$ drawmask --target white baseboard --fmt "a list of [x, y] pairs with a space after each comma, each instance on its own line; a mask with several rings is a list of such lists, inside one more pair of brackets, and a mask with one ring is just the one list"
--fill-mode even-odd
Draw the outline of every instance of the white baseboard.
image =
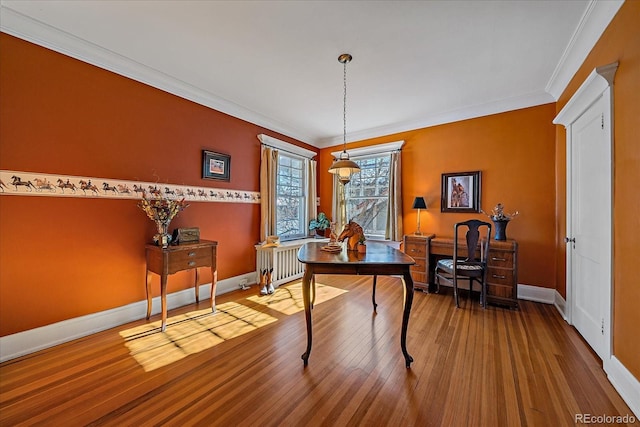
[[555, 298], [555, 289], [541, 287], [521, 284], [518, 284], [517, 293], [518, 291], [518, 299], [526, 300], [548, 304], [554, 304]]
[[613, 355], [610, 360], [604, 363], [604, 369], [608, 376], [609, 380], [619, 394], [635, 415], [636, 419], [640, 419], [640, 381], [634, 377], [632, 373]]
[[567, 321], [566, 310], [566, 302], [565, 300], [556, 289], [554, 297], [554, 305], [565, 321]]
[[[62, 321], [41, 327], [6, 336], [0, 337], [0, 362], [2, 362], [47, 348], [130, 322], [144, 318], [146, 314], [147, 304], [145, 300], [108, 310]], [[217, 281], [216, 296], [229, 292], [240, 289], [240, 283], [242, 279], [246, 279], [248, 284], [255, 284], [255, 271], [241, 275]], [[167, 295], [167, 304], [168, 310], [195, 303], [195, 294], [193, 287]], [[199, 292], [201, 301], [211, 297], [211, 283], [200, 285]], [[160, 313], [161, 307], [160, 296], [152, 299], [152, 315]]]

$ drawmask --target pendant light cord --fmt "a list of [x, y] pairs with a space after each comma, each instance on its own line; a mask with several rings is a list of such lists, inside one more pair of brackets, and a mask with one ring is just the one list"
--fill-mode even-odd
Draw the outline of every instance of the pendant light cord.
[[347, 94], [347, 90], [346, 65], [348, 61], [344, 61], [343, 64], [343, 85], [344, 89], [343, 104], [343, 151], [346, 152], [346, 108]]

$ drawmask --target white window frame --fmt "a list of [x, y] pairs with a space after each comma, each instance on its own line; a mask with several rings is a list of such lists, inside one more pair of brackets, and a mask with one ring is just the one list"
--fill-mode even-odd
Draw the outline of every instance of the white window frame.
[[[281, 186], [276, 182], [276, 200], [281, 197], [295, 197], [298, 199], [300, 214], [298, 218], [301, 227], [296, 234], [281, 234], [281, 230], [276, 230], [277, 233], [283, 241], [288, 240], [293, 240], [307, 237], [309, 233], [308, 234], [309, 213], [307, 212], [306, 193], [306, 188], [308, 180], [308, 176], [305, 165], [305, 158], [291, 153], [279, 151], [278, 156], [278, 181], [280, 181], [281, 171], [281, 159], [284, 158], [300, 161], [302, 166], [300, 170], [301, 173], [299, 191], [300, 189], [300, 196], [287, 196], [280, 191]], [[276, 202], [276, 217], [277, 218], [278, 206]], [[276, 219], [276, 224], [279, 221]]]
[[[371, 146], [349, 149], [347, 151], [350, 156], [351, 160], [357, 161], [363, 158], [376, 157], [387, 154], [391, 155], [392, 152], [401, 150], [401, 149], [405, 142], [404, 140], [400, 140], [392, 142], [373, 145]], [[370, 236], [374, 240], [385, 239], [385, 235], [380, 236], [376, 235], [371, 236], [365, 235], [369, 240]], [[338, 159], [342, 151], [330, 152], [334, 159]], [[347, 202], [347, 194], [345, 194], [345, 202]]]
[[[278, 156], [285, 156], [299, 159], [305, 161], [318, 155], [315, 152], [264, 134], [258, 134], [257, 137], [262, 144], [269, 146], [278, 150]], [[310, 220], [310, 214], [308, 211], [308, 203], [304, 203], [304, 217], [302, 220], [302, 229], [300, 230], [301, 234], [293, 236], [282, 236], [281, 241], [295, 240], [300, 239], [307, 238], [309, 235], [308, 225]], [[302, 188], [304, 198], [308, 197], [306, 185], [309, 179], [307, 168], [303, 168], [303, 179]], [[277, 215], [277, 206], [272, 207], [276, 210], [276, 217]], [[278, 194], [278, 190], [277, 188], [273, 190]], [[280, 159], [278, 159], [278, 168], [279, 166]]]

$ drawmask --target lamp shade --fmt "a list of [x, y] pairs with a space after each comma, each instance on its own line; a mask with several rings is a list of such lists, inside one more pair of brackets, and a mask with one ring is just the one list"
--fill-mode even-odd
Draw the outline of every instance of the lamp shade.
[[412, 208], [415, 209], [427, 209], [427, 206], [425, 201], [423, 197], [416, 197], [414, 200]]
[[351, 175], [360, 171], [360, 168], [358, 164], [350, 160], [349, 159], [348, 155], [346, 151], [341, 154], [340, 159], [336, 160], [332, 165], [329, 170], [330, 173], [338, 175], [338, 179], [344, 184], [348, 183], [351, 179]]

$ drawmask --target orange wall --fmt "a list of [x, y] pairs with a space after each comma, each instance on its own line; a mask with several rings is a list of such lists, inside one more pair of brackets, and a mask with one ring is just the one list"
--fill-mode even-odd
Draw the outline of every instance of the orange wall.
[[[0, 169], [191, 185], [195, 186], [259, 191], [259, 134], [264, 133], [318, 151], [312, 147], [257, 126], [2, 33], [0, 42]], [[0, 336], [6, 335], [143, 300], [145, 273], [144, 246], [155, 233], [154, 225], [132, 200], [10, 196], [0, 196]], [[202, 238], [218, 241], [218, 278], [224, 279], [255, 270], [255, 252], [252, 246], [259, 241], [259, 204], [204, 203], [192, 202], [172, 223], [170, 227], [199, 226]], [[201, 180], [201, 149], [231, 154], [231, 182]], [[187, 288], [193, 279], [193, 274], [179, 273], [169, 279], [169, 292]], [[211, 279], [203, 269], [200, 283], [208, 283]], [[158, 294], [158, 280], [154, 274], [153, 287]]]
[[[402, 133], [349, 144], [347, 149], [404, 139], [402, 151], [403, 220], [405, 233], [415, 232], [418, 213], [411, 208], [414, 197], [424, 196], [429, 209], [421, 215], [421, 230], [443, 236], [453, 236], [453, 223], [472, 218], [487, 218], [480, 214], [440, 213], [441, 173], [481, 170], [482, 174], [481, 205], [488, 212], [500, 201], [509, 213], [518, 209], [522, 215], [510, 222], [506, 234], [519, 242], [519, 283], [555, 288], [555, 280], [555, 129], [552, 123], [555, 113], [555, 104], [540, 106]], [[331, 177], [326, 172], [332, 161], [330, 153], [340, 147], [321, 149], [319, 166], [321, 211], [331, 212]]]
[[[557, 112], [561, 110], [594, 68], [618, 61], [619, 65], [614, 81], [614, 155], [614, 272], [613, 319], [614, 354], [636, 378], [640, 380], [640, 341], [637, 330], [640, 320], [640, 280], [637, 267], [640, 256], [638, 241], [640, 234], [640, 196], [636, 188], [640, 182], [640, 142], [639, 138], [640, 110], [640, 1], [627, 1], [623, 5], [568, 86], [557, 103]], [[557, 134], [559, 177], [564, 178], [559, 181], [557, 199], [563, 203], [565, 196], [565, 172], [566, 142], [564, 129], [559, 126]], [[565, 209], [559, 209], [559, 223], [564, 224], [566, 220]], [[564, 262], [564, 243], [557, 242], [561, 248], [559, 258]], [[566, 283], [562, 280], [560, 290], [564, 295]]]

